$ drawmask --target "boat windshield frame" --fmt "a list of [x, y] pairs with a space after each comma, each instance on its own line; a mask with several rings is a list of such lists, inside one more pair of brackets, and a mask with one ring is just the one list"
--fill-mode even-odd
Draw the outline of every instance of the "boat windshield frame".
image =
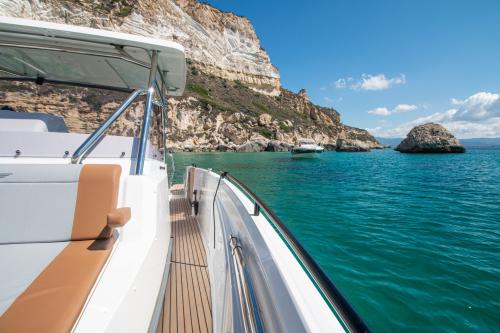
[[96, 56], [106, 58], [118, 58], [127, 62], [149, 69], [149, 79], [147, 85], [144, 89], [130, 89], [89, 83], [70, 81], [50, 80], [37, 77], [31, 77], [13, 73], [6, 68], [0, 67], [0, 72], [4, 72], [10, 74], [14, 74], [16, 77], [0, 77], [0, 80], [11, 81], [32, 81], [38, 84], [48, 83], [55, 84], [59, 84], [126, 92], [130, 92], [128, 98], [92, 133], [88, 137], [75, 151], [71, 158], [71, 163], [75, 164], [80, 163], [84, 157], [100, 140], [107, 130], [124, 111], [141, 96], [147, 95], [144, 111], [144, 115], [139, 138], [140, 142], [138, 152], [136, 159], [135, 174], [140, 176], [143, 172], [147, 143], [150, 131], [151, 121], [153, 113], [153, 105], [159, 106], [161, 112], [161, 136], [163, 153], [165, 154], [166, 135], [165, 130], [166, 126], [167, 94], [166, 72], [162, 72], [158, 65], [158, 51], [141, 48], [150, 55], [151, 64], [146, 63], [132, 58], [125, 53], [118, 55], [95, 51], [88, 51], [83, 49], [67, 48], [63, 46], [56, 48], [43, 45], [0, 43], [0, 47], [5, 46], [20, 48], [25, 48], [39, 50], [47, 50], [74, 53], [83, 55]]
[[156, 75], [159, 71], [158, 64], [158, 50], [152, 50], [151, 61], [148, 84], [148, 89], [142, 89], [134, 90], [129, 96], [108, 118], [108, 119], [87, 138], [74, 153], [71, 159], [73, 163], [79, 163], [86, 152], [96, 145], [105, 132], [124, 111], [135, 101], [141, 96], [147, 95], [144, 111], [143, 122], [142, 122], [139, 147], [136, 162], [135, 175], [142, 175], [143, 173], [147, 143], [150, 131], [151, 124], [151, 120], [153, 113], [153, 105], [159, 106], [161, 111], [161, 130], [163, 145], [163, 153], [165, 158], [165, 150], [166, 136], [165, 138], [167, 100], [166, 97], [166, 82], [160, 73], [161, 84], [158, 84]]

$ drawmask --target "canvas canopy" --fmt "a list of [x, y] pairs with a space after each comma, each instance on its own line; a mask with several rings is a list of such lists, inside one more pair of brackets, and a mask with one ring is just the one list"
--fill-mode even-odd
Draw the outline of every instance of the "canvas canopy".
[[0, 79], [34, 80], [39, 83], [47, 82], [64, 83], [124, 90], [147, 89], [153, 51], [158, 51], [158, 70], [156, 76], [156, 86], [169, 96], [181, 96], [184, 90], [186, 66], [184, 50], [182, 46], [174, 42], [134, 35], [83, 27], [6, 17], [0, 17]]

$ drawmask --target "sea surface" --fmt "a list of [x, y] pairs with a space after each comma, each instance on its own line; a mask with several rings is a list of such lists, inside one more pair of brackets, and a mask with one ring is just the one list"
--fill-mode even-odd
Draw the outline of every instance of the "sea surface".
[[320, 158], [313, 160], [293, 160], [288, 153], [189, 153], [175, 154], [176, 168], [175, 181], [181, 183], [184, 166], [194, 163], [200, 167], [228, 171], [244, 182], [272, 208], [312, 255], [355, 308], [374, 332], [500, 332], [500, 150], [469, 150], [464, 154], [435, 155], [427, 154], [419, 155], [403, 154], [387, 149], [363, 153], [347, 153], [325, 152]]

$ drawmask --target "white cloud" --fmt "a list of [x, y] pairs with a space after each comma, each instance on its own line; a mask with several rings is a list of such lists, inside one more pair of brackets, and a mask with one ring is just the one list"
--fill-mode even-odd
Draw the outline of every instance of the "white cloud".
[[355, 90], [372, 90], [370, 91], [384, 90], [388, 89], [393, 86], [397, 85], [401, 85], [406, 83], [406, 76], [403, 74], [392, 78], [388, 78], [383, 74], [374, 75], [368, 74], [362, 74], [361, 78], [355, 79], [351, 77], [345, 78], [340, 78], [334, 82], [335, 88], [340, 89], [349, 88]]
[[453, 99], [452, 102], [457, 108], [457, 119], [473, 121], [479, 121], [489, 119], [495, 117], [500, 117], [500, 94], [484, 92], [479, 92], [462, 101]]
[[392, 112], [395, 113], [400, 113], [412, 111], [416, 110], [418, 108], [416, 105], [412, 104], [399, 104], [394, 108]]
[[394, 85], [398, 85], [406, 83], [406, 79], [404, 74], [402, 74], [398, 77], [392, 78], [386, 78], [385, 74], [371, 75], [363, 74], [360, 82], [358, 82], [358, 85], [354, 86], [354, 89], [371, 90], [385, 90], [389, 88]]
[[342, 89], [346, 87], [347, 85], [347, 80], [342, 78], [341, 78], [337, 80], [336, 80], [334, 84], [336, 89]]
[[373, 109], [367, 112], [370, 114], [381, 116], [388, 116], [392, 113], [387, 108], [383, 107], [380, 107]]
[[470, 96], [464, 100], [452, 99], [451, 104], [455, 107], [444, 112], [440, 112], [427, 116], [418, 118], [412, 121], [401, 124], [393, 128], [389, 128], [380, 126], [367, 130], [375, 136], [386, 137], [404, 137], [414, 126], [430, 122], [440, 123], [459, 138], [498, 137], [500, 137], [500, 94], [484, 92], [480, 92]]
[[323, 99], [328, 103], [332, 103], [335, 101], [331, 98], [329, 97], [324, 97]]
[[380, 107], [373, 109], [367, 112], [370, 114], [381, 116], [390, 116], [391, 114], [407, 112], [416, 110], [418, 108], [416, 105], [412, 104], [399, 104], [391, 110], [385, 107]]

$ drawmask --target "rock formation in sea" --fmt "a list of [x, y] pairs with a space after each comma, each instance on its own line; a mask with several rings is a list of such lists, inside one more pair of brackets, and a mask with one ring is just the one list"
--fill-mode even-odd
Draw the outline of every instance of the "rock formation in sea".
[[362, 141], [354, 140], [337, 139], [337, 143], [335, 149], [336, 151], [343, 152], [366, 152], [370, 151], [370, 147]]
[[428, 123], [414, 127], [409, 133], [407, 137], [394, 149], [403, 153], [464, 153], [466, 148], [445, 128], [441, 125], [433, 123]]
[[[285, 151], [302, 138], [311, 138], [329, 149], [356, 151], [381, 147], [377, 140], [365, 130], [354, 128], [341, 123], [339, 114], [336, 110], [312, 104], [305, 89], [295, 94], [281, 86], [279, 73], [260, 43], [254, 28], [247, 18], [219, 10], [207, 4], [191, 0], [122, 0], [98, 2], [90, 0], [33, 0], [0, 0], [0, 15], [19, 17], [112, 30], [176, 41], [186, 48], [188, 71], [186, 93], [182, 98], [169, 98], [168, 147], [175, 151]], [[26, 83], [0, 82], [0, 102], [19, 111], [52, 113], [66, 116], [68, 128], [76, 132], [88, 132], [95, 128], [124, 98], [124, 94], [113, 92], [104, 92], [93, 89], [45, 85], [41, 87]], [[113, 127], [111, 134], [131, 135], [136, 134], [142, 106], [139, 102]]]

